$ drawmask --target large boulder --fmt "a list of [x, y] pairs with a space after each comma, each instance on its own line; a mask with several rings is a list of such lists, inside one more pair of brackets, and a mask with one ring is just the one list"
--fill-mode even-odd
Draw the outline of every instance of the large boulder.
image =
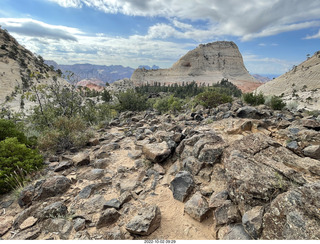
[[271, 204], [269, 209], [265, 214], [263, 218], [263, 226], [264, 226], [261, 239], [284, 239], [289, 240], [306, 239], [314, 239], [312, 240], [320, 239], [320, 181], [306, 185], [305, 186], [294, 189], [282, 194], [278, 195], [276, 199]]
[[150, 160], [154, 163], [160, 163], [167, 159], [171, 153], [171, 150], [167, 142], [163, 141], [164, 142], [158, 143], [144, 144], [142, 148], [142, 152], [145, 154], [146, 158]]
[[187, 171], [180, 171], [171, 182], [170, 185], [170, 190], [172, 191], [174, 199], [179, 200], [179, 201], [184, 202], [191, 192], [194, 186], [194, 183], [192, 175]]
[[126, 226], [126, 230], [133, 234], [141, 235], [145, 236], [149, 235], [155, 231], [160, 225], [161, 221], [161, 213], [159, 207], [155, 205], [154, 205], [141, 209], [141, 211], [135, 217], [134, 216]]
[[319, 161], [308, 158], [302, 158], [282, 146], [270, 138], [262, 134], [252, 134], [232, 143], [224, 152], [223, 162], [228, 180], [228, 189], [230, 197], [239, 207], [242, 214], [255, 206], [262, 206], [272, 200], [280, 193], [286, 191], [295, 185], [302, 185], [306, 183], [315, 181], [316, 178], [310, 176], [315, 175], [320, 176], [319, 172], [320, 166]]
[[201, 222], [206, 218], [209, 211], [210, 210], [208, 204], [206, 200], [201, 194], [200, 192], [196, 192], [185, 204], [184, 208], [184, 212], [185, 212], [198, 221]]

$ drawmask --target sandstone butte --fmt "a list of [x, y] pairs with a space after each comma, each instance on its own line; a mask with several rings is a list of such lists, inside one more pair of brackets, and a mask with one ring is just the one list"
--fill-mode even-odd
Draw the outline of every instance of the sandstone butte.
[[235, 84], [241, 89], [246, 92], [253, 90], [262, 84], [249, 74], [249, 73], [245, 67], [242, 56], [235, 42], [221, 41], [205, 44], [201, 44], [195, 49], [190, 51], [182, 57], [169, 69], [149, 70], [143, 69], [136, 69], [131, 77], [131, 79], [135, 85], [139, 86], [145, 84], [152, 84], [157, 83], [169, 85], [169, 84], [195, 81], [199, 84], [213, 84], [219, 82], [224, 78]]

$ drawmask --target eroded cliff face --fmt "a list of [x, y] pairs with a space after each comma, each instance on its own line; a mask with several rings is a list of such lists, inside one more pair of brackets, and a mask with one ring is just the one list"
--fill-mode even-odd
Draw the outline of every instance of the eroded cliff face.
[[243, 62], [242, 56], [237, 46], [234, 42], [220, 41], [217, 42], [209, 43], [204, 45], [202, 44], [195, 49], [190, 51], [176, 62], [171, 68], [167, 69], [152, 70], [140, 69], [135, 70], [131, 78], [135, 85], [140, 85], [148, 83], [151, 84], [156, 83], [167, 84], [189, 82], [195, 81], [199, 83], [212, 84], [221, 81], [221, 79], [226, 78], [241, 88], [245, 83], [252, 84], [254, 88], [261, 83], [257, 81], [248, 73]]

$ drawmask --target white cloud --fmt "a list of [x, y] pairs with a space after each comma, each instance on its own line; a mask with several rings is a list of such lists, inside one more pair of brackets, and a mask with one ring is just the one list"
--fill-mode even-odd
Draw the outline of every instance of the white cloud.
[[[133, 16], [159, 16], [174, 19], [172, 23], [174, 27], [189, 33], [182, 36], [194, 35], [194, 31], [188, 32], [193, 27], [189, 24], [183, 23], [183, 20], [206, 20], [210, 23], [206, 27], [206, 32], [210, 32], [212, 36], [217, 36], [230, 35], [240, 37], [244, 42], [255, 38], [275, 35], [284, 32], [303, 29], [316, 26], [320, 26], [319, 18], [320, 8], [320, 1], [308, 0], [293, 0], [289, 1], [273, 0], [264, 1], [258, 0], [236, 1], [238, 0], [196, 0], [184, 0], [182, 3], [181, 0], [82, 0], [48, 0], [56, 3], [63, 7], [72, 7], [79, 8], [85, 5], [89, 7], [97, 9], [106, 13], [120, 13]], [[203, 32], [199, 35], [209, 35], [200, 30], [197, 31]]]
[[309, 36], [309, 35], [304, 38], [305, 39], [318, 39], [319, 38], [320, 40], [320, 29], [319, 32], [316, 34]]
[[252, 54], [244, 54], [243, 57], [244, 62], [247, 69], [251, 74], [255, 73], [260, 74], [282, 74], [288, 71], [292, 68], [293, 65], [298, 65], [296, 64], [300, 62], [294, 61], [290, 61], [281, 59], [265, 57], [263, 58], [259, 56]]
[[52, 25], [39, 21], [28, 18], [22, 18], [18, 19], [10, 18], [0, 18], [0, 24], [5, 28], [11, 33], [15, 33], [26, 36], [53, 39], [60, 40], [77, 41], [76, 34], [82, 34], [82, 32], [76, 28], [72, 28], [64, 26]]

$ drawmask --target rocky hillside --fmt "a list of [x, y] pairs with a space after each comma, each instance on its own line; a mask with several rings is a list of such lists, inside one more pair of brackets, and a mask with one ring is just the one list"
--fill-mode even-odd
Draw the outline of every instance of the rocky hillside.
[[199, 45], [196, 49], [190, 51], [176, 62], [171, 68], [167, 69], [152, 70], [140, 69], [135, 70], [131, 78], [135, 85], [139, 85], [148, 83], [151, 84], [156, 82], [164, 84], [169, 84], [195, 81], [199, 83], [213, 84], [218, 82], [225, 78], [232, 82], [244, 91], [253, 90], [262, 84], [256, 80], [249, 74], [244, 65], [242, 57], [237, 46], [234, 42], [219, 41], [203, 45]]
[[130, 78], [134, 70], [133, 68], [128, 67], [124, 67], [121, 65], [113, 65], [109, 66], [103, 65], [81, 64], [67, 65], [60, 65], [53, 61], [45, 61], [48, 65], [52, 65], [55, 69], [59, 69], [63, 72], [70, 71], [76, 74], [79, 80], [79, 81], [93, 79], [100, 80], [105, 84], [106, 82], [111, 83], [118, 80], [126, 78]]
[[302, 106], [311, 110], [315, 110], [320, 109], [320, 92], [319, 94], [320, 86], [320, 50], [313, 55], [305, 61], [297, 66], [294, 66], [290, 71], [275, 79], [265, 84], [257, 89], [258, 92], [262, 92], [266, 95], [273, 95], [282, 96], [289, 103], [296, 102], [300, 109]]
[[109, 239], [113, 240], [126, 239], [146, 239], [155, 240], [182, 239], [201, 240], [222, 239], [226, 240], [255, 239], [320, 239], [320, 117], [310, 117], [300, 112], [274, 112], [264, 106], [258, 107], [244, 106], [240, 100], [208, 110], [199, 108], [194, 112], [186, 112], [175, 116], [166, 114], [161, 116], [152, 111], [137, 113], [125, 112], [98, 131], [82, 151], [74, 151], [48, 157], [45, 162], [46, 168], [41, 173], [41, 177], [33, 181], [15, 197], [13, 193], [0, 198], [1, 213], [0, 218], [0, 235], [3, 240], [28, 239], [83, 239], [90, 240]]
[[[48, 65], [45, 64], [41, 56], [36, 56], [17, 42], [7, 31], [0, 28], [0, 103], [9, 98], [18, 88], [24, 91], [28, 90], [33, 84], [43, 83], [50, 82], [53, 76], [57, 76], [57, 73], [51, 70]], [[32, 75], [38, 79], [31, 78], [31, 74]]]

